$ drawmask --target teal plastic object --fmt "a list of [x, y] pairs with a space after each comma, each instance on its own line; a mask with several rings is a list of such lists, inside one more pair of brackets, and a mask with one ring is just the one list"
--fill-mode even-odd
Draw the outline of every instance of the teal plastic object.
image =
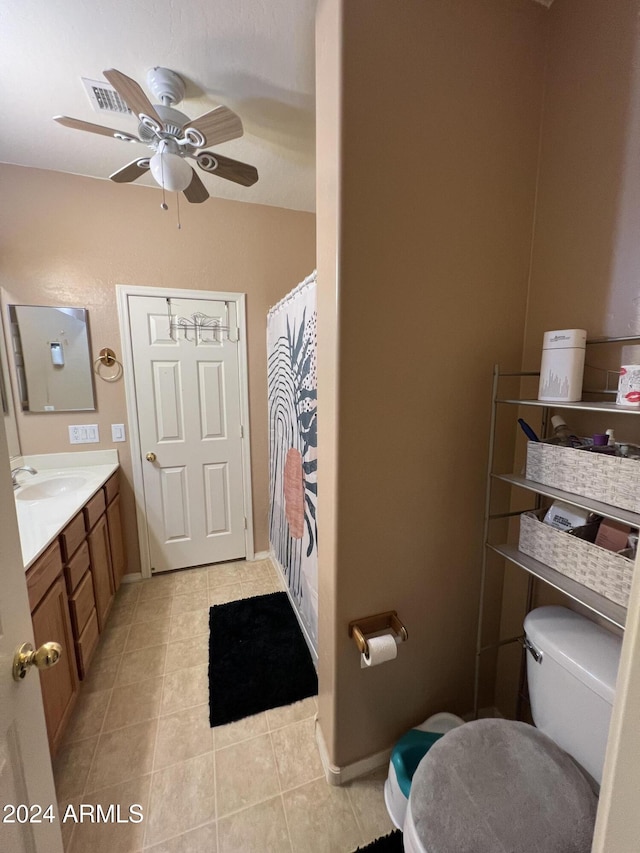
[[444, 734], [412, 729], [397, 742], [392, 751], [391, 760], [395, 770], [398, 783], [403, 795], [408, 799], [410, 791], [412, 778], [420, 762], [434, 743]]

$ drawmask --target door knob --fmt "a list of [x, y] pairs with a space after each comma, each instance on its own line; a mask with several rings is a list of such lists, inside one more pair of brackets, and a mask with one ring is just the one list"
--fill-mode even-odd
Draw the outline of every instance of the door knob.
[[155, 462], [157, 457], [155, 453], [153, 452], [147, 452], [146, 457], [147, 461], [151, 462]]
[[56, 642], [46, 642], [35, 651], [30, 643], [25, 643], [18, 647], [15, 653], [13, 663], [13, 678], [17, 681], [24, 678], [31, 667], [35, 665], [37, 669], [43, 670], [48, 669], [57, 664], [62, 654], [62, 646]]

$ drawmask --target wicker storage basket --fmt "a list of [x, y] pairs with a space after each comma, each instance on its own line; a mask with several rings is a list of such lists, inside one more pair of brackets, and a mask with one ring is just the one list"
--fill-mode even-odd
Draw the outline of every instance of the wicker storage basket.
[[622, 606], [627, 607], [632, 577], [634, 561], [543, 523], [534, 512], [525, 512], [520, 517], [519, 550]]
[[617, 457], [538, 442], [528, 442], [527, 449], [526, 478], [530, 480], [575, 494], [601, 501], [612, 506], [640, 513], [640, 461]]

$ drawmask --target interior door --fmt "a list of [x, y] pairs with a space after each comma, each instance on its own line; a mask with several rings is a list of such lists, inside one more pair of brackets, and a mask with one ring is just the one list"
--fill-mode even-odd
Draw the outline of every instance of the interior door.
[[[63, 853], [56, 801], [38, 672], [33, 666], [24, 679], [17, 682], [12, 677], [13, 656], [18, 646], [34, 640], [11, 481], [4, 425], [0, 417], [0, 561], [3, 593], [0, 597], [0, 810], [0, 850], [10, 853]], [[14, 812], [12, 807], [23, 806]]]
[[241, 558], [246, 556], [239, 364], [234, 303], [181, 298], [171, 299], [172, 316], [188, 318], [200, 313], [231, 329], [230, 334], [215, 332], [205, 324], [198, 330], [178, 328], [171, 332], [167, 300], [163, 297], [129, 295], [129, 316], [148, 535], [152, 570], [157, 572]]

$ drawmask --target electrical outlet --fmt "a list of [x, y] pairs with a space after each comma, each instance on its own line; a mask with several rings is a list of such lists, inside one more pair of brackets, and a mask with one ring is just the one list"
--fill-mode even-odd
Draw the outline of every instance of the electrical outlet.
[[125, 427], [124, 424], [111, 424], [112, 440], [114, 442], [122, 442], [126, 441]]
[[71, 444], [91, 443], [99, 443], [99, 429], [97, 424], [90, 425], [74, 425], [68, 427], [69, 433], [69, 439]]

